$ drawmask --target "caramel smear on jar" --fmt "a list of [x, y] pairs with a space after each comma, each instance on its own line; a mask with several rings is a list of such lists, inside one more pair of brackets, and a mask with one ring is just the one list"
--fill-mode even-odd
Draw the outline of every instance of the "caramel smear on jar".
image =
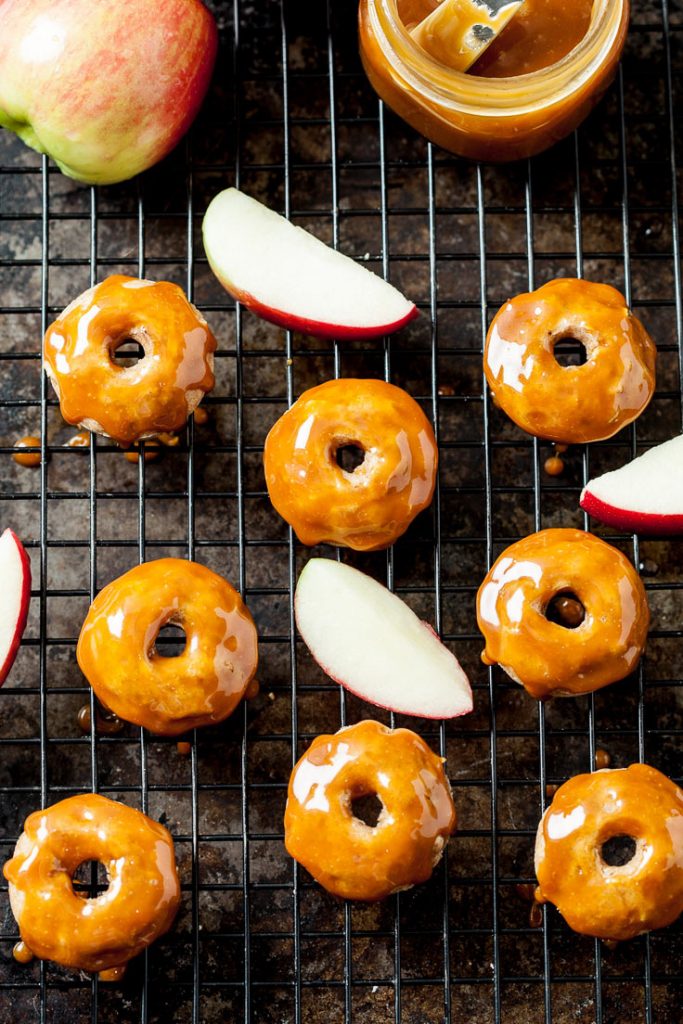
[[41, 441], [39, 436], [28, 435], [17, 440], [13, 446], [20, 450], [15, 452], [12, 457], [17, 464], [25, 467], [34, 468], [40, 467], [41, 459], [41, 455], [40, 451], [31, 452], [29, 451], [21, 451], [21, 449], [28, 448], [40, 448]]

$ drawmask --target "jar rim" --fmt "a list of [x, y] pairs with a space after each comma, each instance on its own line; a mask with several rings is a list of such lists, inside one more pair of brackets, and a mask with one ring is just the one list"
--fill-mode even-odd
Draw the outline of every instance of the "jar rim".
[[536, 108], [540, 105], [561, 102], [584, 85], [601, 66], [617, 39], [623, 19], [624, 9], [628, 12], [629, 0], [594, 0], [591, 22], [583, 39], [559, 61], [539, 70], [516, 76], [493, 78], [472, 75], [446, 67], [426, 53], [413, 39], [398, 15], [397, 0], [368, 0], [367, 10], [376, 31], [376, 35], [390, 66], [400, 61], [399, 73], [418, 92], [437, 96], [440, 104], [452, 109], [480, 116], [515, 116]]

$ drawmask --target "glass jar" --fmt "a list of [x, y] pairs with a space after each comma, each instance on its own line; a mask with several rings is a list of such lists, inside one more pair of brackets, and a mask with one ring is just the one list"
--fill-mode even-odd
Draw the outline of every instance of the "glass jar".
[[419, 132], [448, 151], [477, 160], [506, 161], [534, 156], [566, 136], [584, 120], [612, 81], [627, 36], [630, 0], [595, 0], [590, 26], [582, 41], [561, 60], [536, 72], [507, 78], [486, 78], [455, 71], [436, 62], [412, 39], [398, 15], [396, 0], [359, 0], [359, 29], [361, 58], [370, 82], [387, 105]]

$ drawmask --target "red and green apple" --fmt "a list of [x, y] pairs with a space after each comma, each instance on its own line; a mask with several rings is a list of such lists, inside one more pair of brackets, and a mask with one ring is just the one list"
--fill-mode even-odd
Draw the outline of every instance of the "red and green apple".
[[109, 184], [128, 179], [159, 161], [173, 148], [191, 124], [207, 91], [216, 55], [217, 31], [213, 16], [200, 0], [0, 0], [0, 125], [17, 133], [27, 145], [51, 157], [66, 176], [91, 184]]

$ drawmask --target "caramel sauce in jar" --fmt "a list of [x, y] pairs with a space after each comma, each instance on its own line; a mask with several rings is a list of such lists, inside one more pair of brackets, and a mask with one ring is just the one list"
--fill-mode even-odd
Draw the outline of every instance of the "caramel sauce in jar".
[[522, 159], [543, 151], [577, 127], [595, 106], [613, 78], [626, 39], [629, 17], [629, 0], [553, 0], [529, 0], [467, 73], [455, 71], [435, 61], [410, 37], [409, 30], [438, 6], [431, 0], [359, 0], [359, 26], [361, 59], [371, 83], [385, 103], [420, 133], [447, 150], [473, 159], [499, 161]]
[[527, 0], [522, 7], [470, 70], [470, 74], [493, 78], [512, 77], [535, 72], [558, 62], [573, 50], [587, 34], [590, 25], [593, 8], [593, 0]]

